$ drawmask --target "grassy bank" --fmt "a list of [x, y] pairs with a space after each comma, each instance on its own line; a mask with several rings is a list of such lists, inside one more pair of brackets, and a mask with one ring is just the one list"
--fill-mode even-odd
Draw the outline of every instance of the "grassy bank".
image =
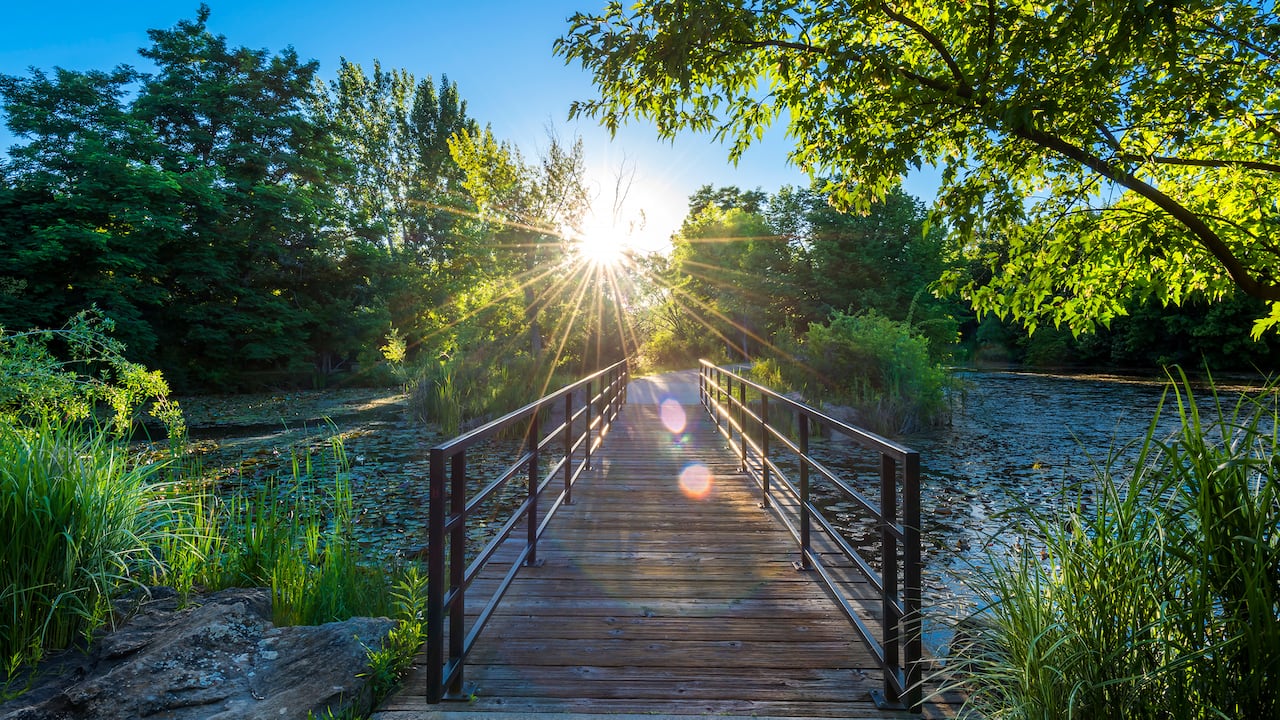
[[375, 688], [387, 692], [421, 643], [425, 579], [414, 569], [397, 565], [371, 565], [361, 554], [352, 535], [353, 507], [348, 465], [342, 444], [334, 439], [325, 454], [303, 452], [292, 457], [287, 471], [231, 492], [218, 492], [179, 456], [154, 462], [137, 462], [120, 436], [84, 424], [63, 426], [47, 424], [32, 426], [0, 425], [0, 524], [13, 529], [11, 540], [0, 549], [0, 648], [6, 666], [4, 696], [21, 692], [32, 669], [47, 653], [86, 641], [100, 628], [112, 622], [111, 599], [145, 585], [170, 585], [185, 595], [237, 586], [269, 586], [277, 624], [315, 624], [357, 616], [390, 616], [401, 621], [388, 646], [370, 656]]
[[1096, 479], [1070, 489], [1058, 504], [1064, 511], [1046, 516], [1042, 508], [1023, 510], [1020, 526], [1027, 536], [1012, 562], [996, 559], [975, 588], [987, 607], [961, 627], [949, 679], [972, 692], [971, 708], [987, 718], [1209, 718], [1280, 717], [1280, 464], [1276, 396], [1270, 391], [1227, 405], [1214, 396], [1212, 413], [1203, 415], [1185, 378], [1168, 392], [1161, 411], [1177, 413], [1181, 428], [1171, 437], [1157, 436], [1155, 420], [1141, 442], [1135, 471], [1123, 473], [1114, 463], [1101, 468]]

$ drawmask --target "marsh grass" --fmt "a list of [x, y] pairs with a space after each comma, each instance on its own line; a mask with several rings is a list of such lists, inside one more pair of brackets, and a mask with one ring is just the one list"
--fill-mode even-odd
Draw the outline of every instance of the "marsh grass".
[[387, 614], [395, 570], [372, 566], [364, 560], [351, 534], [354, 506], [349, 479], [349, 465], [341, 442], [335, 436], [330, 442], [327, 456], [303, 448], [292, 451], [289, 474], [267, 478], [262, 482], [221, 496], [206, 488], [185, 495], [175, 503], [159, 554], [162, 570], [157, 580], [182, 591], [240, 586], [271, 587], [274, 621], [281, 625], [316, 624], [358, 616]]
[[412, 619], [417, 574], [400, 567], [373, 566], [364, 560], [351, 534], [354, 504], [342, 442], [332, 439], [328, 454], [298, 450], [286, 474], [229, 494], [216, 493], [195, 475], [196, 468], [173, 463], [138, 464], [118, 436], [83, 426], [61, 427], [47, 424], [25, 428], [0, 424], [0, 522], [10, 535], [0, 548], [0, 644], [5, 670], [0, 698], [18, 694], [43, 655], [87, 640], [95, 630], [112, 621], [110, 600], [123, 592], [147, 585], [170, 585], [183, 596], [235, 586], [269, 586], [276, 624], [316, 624], [359, 616], [385, 616], [409, 606], [408, 617], [385, 648], [370, 653], [383, 682], [407, 665], [421, 641], [421, 619]]
[[150, 482], [160, 466], [132, 464], [123, 445], [103, 433], [43, 422], [27, 429], [0, 422], [0, 525], [7, 536], [0, 545], [0, 648], [6, 667], [6, 678], [12, 678], [18, 668], [39, 659], [47, 648], [67, 647], [109, 621], [110, 601], [118, 589], [136, 582], [134, 569], [149, 562], [149, 547], [163, 529], [161, 520], [167, 512], [164, 501], [152, 494]]
[[444, 435], [452, 437], [469, 425], [489, 420], [516, 409], [567, 384], [572, 378], [546, 361], [532, 358], [526, 354], [494, 357], [479, 352], [427, 363], [418, 368], [408, 387], [410, 410], [420, 422], [437, 424]]
[[[986, 608], [959, 628], [946, 684], [963, 686], [970, 694], [969, 709], [990, 718], [1280, 718], [1280, 445], [1274, 389], [1229, 405], [1214, 393], [1208, 418], [1203, 416], [1185, 376], [1171, 387], [1139, 445], [1135, 470], [1125, 473], [1114, 460], [1100, 466], [1095, 481], [1068, 490], [1057, 514], [1027, 508], [1021, 513], [1028, 542], [1009, 562], [995, 558], [975, 588]], [[1176, 412], [1181, 428], [1167, 440], [1157, 433], [1157, 419], [1168, 405]]]

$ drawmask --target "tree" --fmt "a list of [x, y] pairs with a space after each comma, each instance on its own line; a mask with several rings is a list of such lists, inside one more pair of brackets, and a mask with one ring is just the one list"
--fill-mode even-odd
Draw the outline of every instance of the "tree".
[[[673, 240], [672, 268], [675, 281], [670, 284], [675, 301], [686, 312], [692, 314], [705, 329], [746, 358], [753, 356], [772, 331], [789, 324], [793, 311], [793, 300], [799, 293], [790, 284], [792, 253], [787, 241], [774, 233], [763, 214], [734, 206], [726, 210], [713, 202], [687, 218]], [[708, 187], [691, 196], [692, 207]]]
[[0, 317], [11, 327], [49, 326], [94, 304], [113, 320], [132, 358], [157, 365], [180, 384], [222, 385], [249, 371], [306, 367], [314, 334], [323, 326], [317, 311], [332, 306], [329, 287], [312, 283], [334, 263], [323, 230], [332, 223], [330, 180], [339, 174], [328, 127], [313, 115], [315, 62], [303, 63], [291, 49], [278, 54], [233, 47], [207, 29], [208, 7], [202, 6], [195, 20], [148, 32], [153, 44], [139, 52], [157, 65], [156, 74], [142, 74], [123, 66], [110, 72], [32, 71], [29, 77], [0, 77], [0, 92], [12, 131], [28, 142], [12, 151], [0, 184], [0, 228], [6, 235], [0, 250]]
[[734, 159], [783, 114], [796, 144], [791, 159], [816, 177], [836, 178], [830, 189], [845, 207], [865, 211], [912, 169], [929, 163], [943, 168], [938, 206], [961, 245], [974, 250], [994, 236], [1008, 242], [1004, 250], [983, 256], [993, 274], [988, 284], [954, 273], [943, 286], [960, 289], [979, 310], [1020, 317], [1031, 325], [1048, 319], [1082, 331], [1124, 313], [1127, 300], [1144, 297], [1175, 304], [1190, 296], [1222, 297], [1232, 285], [1271, 304], [1271, 315], [1255, 324], [1255, 334], [1280, 322], [1280, 144], [1280, 73], [1280, 22], [1268, 0], [1033, 2], [1025, 0], [849, 0], [811, 4], [787, 0], [643, 0], [625, 5], [614, 0], [600, 14], [575, 14], [555, 49], [592, 72], [601, 97], [573, 104], [572, 114], [597, 118], [612, 131], [629, 118], [650, 118], [665, 138], [685, 129], [711, 131], [730, 142]]
[[715, 206], [723, 210], [739, 208], [749, 213], [759, 213], [767, 199], [766, 193], [760, 189], [745, 192], [734, 186], [716, 188], [709, 184], [702, 186], [690, 196], [688, 214], [693, 217], [708, 207]]
[[321, 110], [334, 134], [337, 149], [350, 172], [334, 189], [342, 214], [338, 286], [347, 289], [345, 307], [358, 307], [362, 311], [336, 319], [325, 339], [332, 355], [342, 355], [342, 347], [373, 347], [370, 332], [380, 336], [391, 327], [404, 334], [411, 356], [428, 343], [426, 339], [456, 320], [452, 299], [474, 287], [480, 270], [470, 208], [462, 183], [466, 176], [449, 154], [448, 137], [477, 130], [455, 85], [442, 75], [439, 88], [430, 76], [419, 81], [405, 70], [384, 70], [376, 60], [371, 73], [343, 59], [336, 78], [328, 87]]
[[463, 174], [448, 152], [448, 138], [456, 133], [476, 133], [478, 125], [466, 115], [466, 103], [460, 99], [456, 86], [443, 76], [439, 93], [431, 76], [419, 81], [405, 70], [384, 71], [376, 60], [371, 74], [343, 59], [336, 79], [331, 84], [327, 112], [337, 140], [338, 150], [351, 163], [352, 173], [348, 181], [336, 188], [338, 198], [350, 214], [354, 234], [384, 248], [389, 256], [407, 255], [440, 260], [449, 254], [438, 246], [447, 245], [457, 213], [448, 205], [453, 195], [462, 191]]
[[158, 167], [184, 176], [209, 179], [188, 201], [184, 243], [173, 246], [167, 259], [169, 296], [161, 322], [165, 368], [186, 367], [187, 374], [217, 384], [245, 371], [304, 367], [311, 359], [307, 342], [320, 325], [312, 311], [326, 304], [325, 289], [307, 285], [307, 278], [327, 264], [322, 229], [330, 213], [336, 156], [329, 129], [314, 116], [317, 62], [302, 62], [291, 47], [279, 53], [229, 46], [225, 37], [208, 31], [209, 7], [201, 5], [195, 21], [183, 20], [171, 29], [147, 31], [153, 44], [139, 52], [157, 65], [157, 74], [145, 78], [131, 111], [134, 118], [150, 127], [165, 149]]
[[579, 229], [589, 204], [581, 138], [568, 147], [552, 134], [547, 150], [536, 164], [529, 164], [514, 145], [496, 140], [489, 127], [479, 132], [454, 134], [448, 142], [453, 157], [465, 174], [463, 185], [473, 199], [483, 220], [492, 228], [494, 241], [489, 253], [493, 270], [508, 275], [522, 297], [531, 356], [540, 357], [544, 347], [543, 311], [563, 302], [566, 284], [557, 272], [563, 268], [571, 233]]
[[48, 327], [94, 304], [115, 321], [116, 336], [137, 357], [152, 354], [159, 340], [153, 315], [166, 301], [163, 260], [167, 249], [182, 241], [184, 216], [183, 193], [194, 179], [156, 166], [161, 148], [148, 128], [131, 117], [123, 99], [127, 87], [140, 78], [132, 69], [121, 67], [109, 72], [56, 70], [52, 76], [34, 70], [29, 77], [0, 76], [0, 96], [7, 112], [9, 129], [30, 141], [12, 151], [10, 161], [0, 168], [0, 277], [6, 281], [0, 292], [0, 322], [11, 328]]
[[834, 312], [858, 313], [875, 310], [890, 319], [906, 323], [929, 338], [935, 358], [950, 353], [956, 339], [955, 302], [940, 299], [927, 292], [947, 266], [950, 251], [941, 227], [928, 225], [924, 204], [896, 187], [881, 200], [873, 203], [865, 214], [842, 213], [833, 208], [827, 195], [820, 190], [827, 182], [819, 180], [811, 190], [785, 187], [769, 201], [769, 221], [776, 231], [788, 238], [796, 256], [791, 280], [796, 296], [798, 327], [827, 321]]

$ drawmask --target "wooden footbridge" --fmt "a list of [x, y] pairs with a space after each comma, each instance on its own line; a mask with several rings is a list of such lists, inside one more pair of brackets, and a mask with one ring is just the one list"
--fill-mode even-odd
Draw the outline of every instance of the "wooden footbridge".
[[[926, 664], [920, 645], [919, 475], [916, 453], [777, 396], [723, 368], [706, 364], [699, 370], [632, 381], [623, 362], [432, 451], [429, 639], [402, 691], [381, 705], [375, 720], [412, 720], [482, 714], [512, 718], [544, 713], [567, 715], [759, 716], [797, 718], [950, 717], [959, 708], [954, 698], [923, 695]], [[807, 500], [811, 475], [850, 492], [879, 522], [880, 560], [861, 558]], [[879, 456], [879, 501], [808, 456], [808, 435], [816, 425], [847, 435]], [[524, 455], [496, 478], [468, 478], [466, 451], [488, 437], [514, 429], [526, 439]], [[520, 505], [483, 546], [474, 547], [476, 510], [514, 482], [523, 492]]]

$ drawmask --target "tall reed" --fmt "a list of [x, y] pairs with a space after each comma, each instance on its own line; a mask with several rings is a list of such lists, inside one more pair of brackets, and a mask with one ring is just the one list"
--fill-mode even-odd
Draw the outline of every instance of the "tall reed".
[[468, 424], [494, 418], [538, 399], [572, 381], [572, 377], [561, 369], [557, 369], [551, 360], [534, 358], [522, 353], [515, 353], [508, 356], [489, 357], [483, 351], [468, 355], [464, 354], [442, 360], [431, 360], [418, 368], [413, 381], [409, 385], [410, 409], [421, 422], [436, 424], [444, 435], [455, 435]]
[[149, 483], [159, 466], [132, 464], [123, 445], [103, 433], [81, 427], [56, 425], [46, 421], [26, 429], [0, 422], [0, 525], [6, 536], [0, 544], [0, 651], [10, 673], [38, 658], [46, 648], [66, 647], [107, 621], [111, 598], [118, 588], [132, 581], [134, 567], [149, 561], [149, 549], [158, 530], [158, 519], [164, 515], [164, 503], [151, 493]]
[[328, 457], [317, 457], [308, 448], [293, 452], [289, 475], [268, 478], [264, 484], [245, 490], [221, 502], [221, 538], [208, 546], [217, 550], [204, 561], [205, 581], [218, 586], [238, 585], [271, 587], [275, 622], [282, 624], [316, 624], [362, 615], [385, 615], [390, 607], [392, 577], [362, 557], [351, 533], [355, 507], [349, 480], [349, 467], [342, 444], [336, 437], [330, 441]]
[[[991, 718], [1280, 718], [1280, 445], [1276, 400], [1271, 391], [1227, 405], [1214, 393], [1210, 418], [1204, 418], [1184, 375], [1171, 389], [1140, 442], [1136, 468], [1125, 473], [1114, 458], [1099, 469], [1098, 478], [1065, 493], [1059, 513], [1025, 508], [1026, 547], [1009, 562], [996, 559], [975, 588], [986, 604], [985, 610], [964, 624], [948, 674], [971, 693], [970, 709]], [[1181, 428], [1170, 439], [1159, 436], [1156, 421], [1172, 396]]]

